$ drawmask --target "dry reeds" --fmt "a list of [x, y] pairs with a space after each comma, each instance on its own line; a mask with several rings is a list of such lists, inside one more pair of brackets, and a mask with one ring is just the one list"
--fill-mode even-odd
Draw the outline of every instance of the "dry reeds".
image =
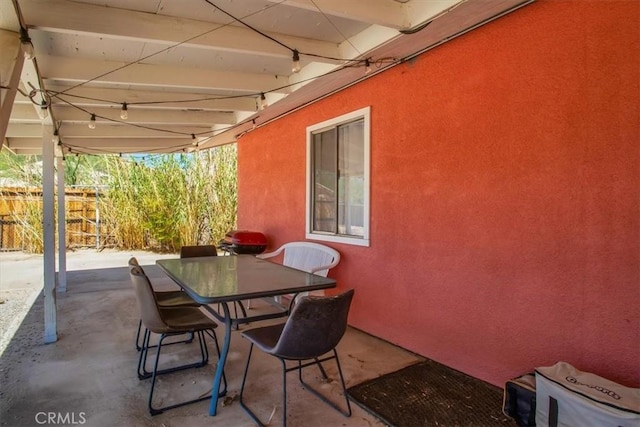
[[124, 249], [150, 249], [165, 252], [174, 252], [184, 245], [211, 244], [222, 238], [226, 232], [236, 225], [237, 199], [237, 167], [235, 146], [225, 146], [188, 155], [184, 154], [155, 156], [136, 162], [112, 157], [108, 163], [110, 180], [108, 193], [103, 200], [103, 219], [109, 222], [117, 246]]
[[[94, 181], [76, 182], [80, 171], [77, 163], [72, 174], [67, 174], [65, 178], [73, 178], [75, 184], [106, 187], [105, 193], [101, 194], [99, 202], [101, 229], [108, 230], [100, 243], [123, 249], [146, 249], [164, 252], [176, 252], [182, 245], [214, 244], [224, 237], [225, 232], [235, 228], [237, 207], [237, 165], [235, 144], [189, 154], [161, 155], [149, 156], [136, 161], [115, 156], [101, 156], [85, 163], [92, 169], [81, 174], [86, 177], [93, 177]], [[42, 253], [42, 201], [40, 197], [21, 200], [21, 211], [12, 213], [12, 219], [18, 223], [24, 251]], [[0, 154], [0, 162], [3, 166], [11, 166], [11, 170], [5, 168], [14, 179], [33, 187], [41, 187], [41, 169], [35, 172], [28, 165], [36, 164], [39, 159], [33, 156], [16, 160], [5, 152]]]

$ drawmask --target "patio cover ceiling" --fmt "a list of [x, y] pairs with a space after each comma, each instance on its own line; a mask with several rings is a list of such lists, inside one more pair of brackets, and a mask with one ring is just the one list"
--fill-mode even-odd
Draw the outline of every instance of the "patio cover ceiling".
[[[41, 154], [45, 127], [52, 126], [59, 136], [57, 154], [150, 153], [186, 152], [234, 142], [244, 133], [397, 64], [533, 1], [529, 0], [99, 0], [0, 0], [0, 33], [20, 37], [21, 27], [27, 31], [35, 52], [34, 58], [25, 60], [14, 102], [9, 107], [8, 119], [0, 125], [3, 146], [21, 154]], [[2, 48], [0, 65], [15, 62], [15, 51]], [[3, 101], [15, 87], [5, 82], [6, 76], [2, 76]], [[300, 72], [292, 72], [292, 59], [297, 51], [300, 61]], [[96, 118], [95, 129], [88, 128], [92, 114]], [[128, 118], [120, 117], [125, 102]], [[260, 108], [263, 94], [269, 106]]]

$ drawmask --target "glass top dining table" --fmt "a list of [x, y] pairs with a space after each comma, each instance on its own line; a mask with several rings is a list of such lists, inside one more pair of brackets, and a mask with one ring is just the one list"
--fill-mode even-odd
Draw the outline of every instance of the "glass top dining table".
[[[216, 415], [218, 397], [221, 397], [220, 386], [230, 345], [232, 326], [268, 318], [269, 316], [259, 315], [233, 319], [227, 303], [238, 301], [332, 288], [336, 287], [336, 280], [316, 275], [257, 258], [252, 255], [235, 255], [233, 256], [218, 256], [156, 260], [156, 264], [170, 277], [191, 297], [225, 325], [225, 333], [224, 340], [214, 379], [209, 415]], [[222, 314], [208, 305], [220, 303]]]

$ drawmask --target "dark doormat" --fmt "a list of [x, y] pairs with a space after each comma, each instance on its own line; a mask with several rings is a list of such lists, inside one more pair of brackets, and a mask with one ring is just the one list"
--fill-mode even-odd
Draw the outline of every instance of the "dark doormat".
[[503, 426], [515, 426], [514, 422], [502, 413], [502, 389], [494, 386], [433, 361], [427, 360], [349, 388], [348, 393], [351, 399], [366, 410], [379, 418], [390, 426], [403, 427], [444, 426], [448, 427], [461, 426], [480, 427]]

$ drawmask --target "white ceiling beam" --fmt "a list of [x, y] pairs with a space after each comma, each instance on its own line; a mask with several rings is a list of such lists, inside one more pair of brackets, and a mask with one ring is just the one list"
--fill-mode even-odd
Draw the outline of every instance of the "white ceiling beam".
[[55, 114], [56, 120], [61, 121], [83, 122], [88, 123], [90, 117], [90, 113], [96, 114], [98, 123], [103, 122], [102, 118], [113, 120], [125, 124], [129, 123], [144, 124], [171, 125], [205, 125], [210, 126], [214, 124], [218, 124], [231, 125], [236, 123], [235, 117], [232, 112], [202, 111], [182, 111], [163, 109], [148, 109], [128, 108], [128, 120], [121, 120], [120, 115], [121, 111], [119, 107], [93, 107], [87, 110], [89, 113], [83, 111], [68, 105], [60, 104], [53, 107]]
[[138, 150], [165, 150], [169, 148], [176, 151], [193, 147], [194, 145], [193, 140], [189, 138], [159, 139], [155, 138], [123, 138], [117, 139], [107, 138], [103, 139], [99, 138], [88, 138], [86, 139], [73, 139], [63, 140], [63, 146], [69, 147], [73, 148], [76, 144], [83, 147], [107, 150], [113, 152], [129, 152], [133, 149]]
[[[211, 135], [212, 131], [212, 127], [191, 127], [177, 126], [165, 127], [161, 129], [149, 129], [132, 126], [102, 124], [94, 129], [89, 129], [87, 125], [77, 124], [62, 123], [59, 129], [59, 134], [61, 138], [89, 138], [93, 137], [112, 138], [185, 138], [185, 134], [204, 134]], [[6, 137], [11, 138], [37, 138], [42, 136], [43, 132], [43, 126], [36, 124], [14, 124], [9, 125], [7, 130]]]
[[41, 155], [42, 153], [42, 148], [30, 148], [22, 149], [12, 148], [7, 145], [5, 145], [10, 151], [17, 155]]
[[[366, 54], [374, 49], [383, 45], [396, 38], [401, 37], [401, 34], [395, 30], [385, 27], [377, 25], [372, 25], [360, 33], [340, 44], [341, 57], [350, 58], [361, 57], [359, 58], [370, 56]], [[373, 60], [379, 59], [374, 57]]]
[[[407, 31], [419, 27], [448, 9], [467, 0], [415, 0], [404, 3], [386, 0], [348, 1], [342, 0], [287, 0], [283, 3], [288, 6], [321, 12], [325, 14], [359, 21], [386, 27], [400, 31]], [[281, 0], [268, 0], [273, 3]]]
[[24, 59], [23, 67], [21, 72], [20, 79], [23, 88], [28, 92], [34, 92], [32, 100], [31, 107], [37, 114], [42, 124], [44, 125], [53, 126], [53, 118], [50, 110], [48, 107], [49, 100], [45, 94], [43, 85], [36, 58], [32, 58], [30, 59]]
[[[153, 138], [72, 138], [62, 139], [63, 146], [69, 147], [74, 151], [74, 147], [85, 147], [104, 150], [110, 152], [127, 152], [131, 149], [145, 148], [150, 149], [171, 147], [179, 151], [182, 148], [188, 148], [193, 146], [193, 140], [190, 138], [165, 138], [163, 139]], [[7, 138], [8, 142], [7, 146], [12, 149], [18, 149], [37, 148], [42, 146], [42, 138]]]
[[0, 49], [3, 53], [0, 57], [0, 83], [3, 87], [0, 91], [0, 139], [4, 138], [12, 111], [12, 107], [17, 93], [17, 89], [24, 64], [24, 60], [20, 41], [17, 33], [0, 29]]
[[39, 124], [20, 124], [10, 123], [7, 129], [6, 136], [8, 138], [34, 138], [41, 137], [43, 133], [43, 126]]
[[[20, 4], [26, 20], [32, 28], [56, 32], [98, 34], [102, 37], [142, 40], [164, 44], [168, 46], [180, 43], [189, 46], [279, 57], [291, 57], [291, 52], [281, 46], [249, 29], [242, 27], [193, 20], [88, 4], [63, 0], [21, 0]], [[333, 43], [275, 33], [268, 34], [285, 44], [299, 50], [333, 57], [337, 56], [337, 46]], [[204, 34], [192, 40], [189, 39]]]
[[31, 103], [27, 104], [22, 104], [14, 103], [9, 123], [41, 123], [40, 117], [37, 113], [33, 107]]
[[463, 3], [470, 0], [431, 0], [427, 1], [413, 1], [403, 4], [404, 9], [409, 21], [409, 27], [404, 30], [418, 29], [423, 25], [444, 14]]
[[[116, 105], [126, 102], [133, 108], [159, 108], [189, 110], [236, 111], [240, 110], [256, 112], [256, 99], [252, 97], [217, 99], [209, 99], [198, 101], [193, 100], [208, 98], [213, 98], [217, 95], [197, 93], [192, 93], [157, 91], [149, 91], [129, 89], [94, 88], [82, 86], [74, 89], [62, 97], [73, 104], [80, 106], [93, 106]], [[45, 84], [48, 90], [55, 92], [61, 92], [69, 87]], [[52, 100], [54, 106], [63, 102], [55, 97]], [[159, 104], [134, 105], [138, 103], [147, 103], [149, 102], [163, 102]], [[29, 101], [19, 95], [16, 100], [18, 102]]]
[[[402, 3], [386, 0], [351, 1], [339, 0], [285, 0], [282, 4], [287, 6], [300, 8], [338, 17], [384, 26], [396, 29], [403, 29], [408, 27], [409, 23], [406, 19]], [[267, 1], [280, 3], [280, 0], [269, 0]]]
[[38, 61], [43, 79], [81, 83], [91, 80], [96, 83], [105, 83], [137, 86], [139, 88], [182, 88], [193, 91], [200, 89], [217, 90], [232, 90], [250, 93], [257, 93], [277, 90], [287, 94], [290, 89], [277, 89], [287, 84], [288, 77], [253, 73], [234, 72], [163, 65], [141, 64], [134, 64], [124, 67], [126, 63], [111, 61], [99, 61], [87, 59], [39, 55]]

